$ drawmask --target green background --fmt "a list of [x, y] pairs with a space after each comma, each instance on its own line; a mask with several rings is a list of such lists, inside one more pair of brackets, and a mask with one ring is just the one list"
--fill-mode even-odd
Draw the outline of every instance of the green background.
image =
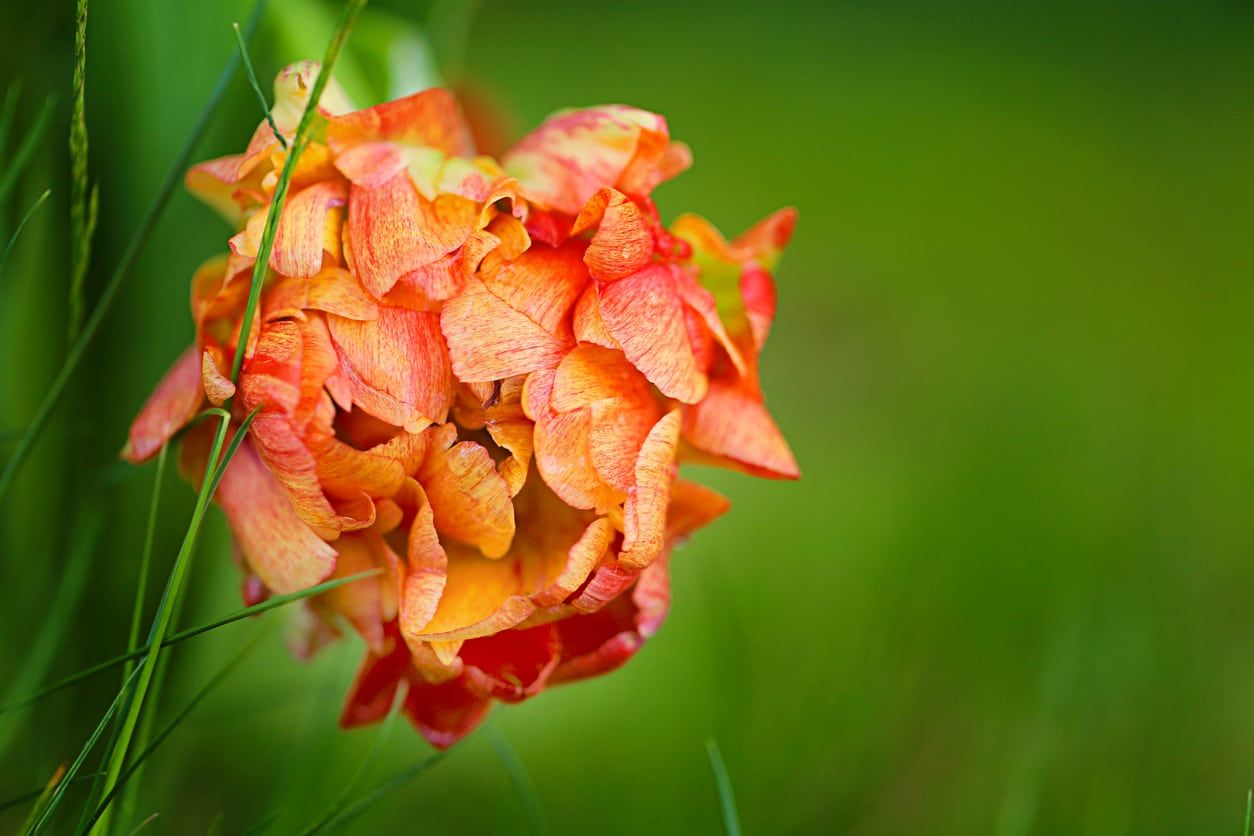
[[[465, 41], [465, 72], [525, 129], [559, 107], [621, 101], [660, 111], [695, 152], [695, 168], [656, 193], [665, 218], [696, 210], [732, 234], [783, 204], [800, 208], [798, 232], [779, 269], [780, 311], [764, 363], [769, 403], [800, 459], [803, 481], [773, 484], [711, 470], [696, 474], [734, 499], [733, 511], [675, 555], [673, 614], [663, 630], [620, 672], [492, 713], [526, 764], [555, 833], [719, 833], [719, 812], [702, 740], [720, 740], [747, 834], [1238, 834], [1254, 772], [1254, 419], [1254, 249], [1254, 14], [1247, 3], [632, 2], [483, 2]], [[200, 260], [224, 248], [228, 229], [182, 192], [170, 204], [48, 433], [0, 515], [0, 691], [8, 687], [42, 638], [54, 653], [47, 676], [65, 675], [123, 649], [153, 472], [114, 464], [128, 422], [159, 375], [191, 337], [187, 282]], [[146, 832], [204, 833], [221, 814], [221, 833], [236, 833], [281, 808], [276, 833], [316, 820], [364, 758], [374, 731], [338, 732], [333, 722], [361, 647], [351, 639], [308, 666], [291, 658], [274, 623], [255, 654], [175, 732], [146, 769], [135, 820], [160, 812]], [[89, 27], [88, 115], [101, 215], [90, 282], [94, 300], [234, 46], [228, 24], [247, 15], [246, 2], [96, 1]], [[28, 127], [47, 92], [60, 96], [52, 128], [0, 222], [4, 237], [43, 187], [55, 190], [0, 276], [0, 425], [7, 455], [59, 366], [65, 347], [67, 147], [73, 4], [60, 0], [0, 7], [0, 80], [23, 79], [19, 125]], [[482, 734], [359, 820], [358, 833], [525, 833], [522, 802]], [[113, 672], [0, 720], [0, 797], [37, 787], [78, 749], [119, 684]], [[264, 84], [285, 61], [322, 54], [331, 8], [310, 0], [274, 0], [253, 54]], [[238, 607], [238, 579], [216, 510], [200, 547], [182, 625], [195, 624]], [[161, 705], [163, 723], [265, 622], [239, 624], [177, 648]], [[60, 619], [49, 608], [66, 578], [72, 534], [92, 505], [105, 515], [82, 598]], [[259, 107], [240, 76], [217, 113], [197, 159], [242, 149]], [[191, 489], [170, 477], [157, 536], [158, 587], [190, 515]], [[370, 782], [423, 756], [427, 746], [406, 726], [394, 732]], [[395, 21], [376, 18], [348, 53], [366, 77]], [[426, 20], [426, 4], [385, 4], [409, 22]], [[446, 65], [455, 62], [453, 26], [436, 26]], [[17, 827], [25, 810], [0, 813], [0, 828]]]

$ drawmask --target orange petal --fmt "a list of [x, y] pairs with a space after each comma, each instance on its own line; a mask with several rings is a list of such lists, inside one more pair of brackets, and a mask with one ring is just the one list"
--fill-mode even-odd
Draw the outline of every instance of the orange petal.
[[400, 277], [433, 262], [460, 247], [468, 238], [478, 222], [479, 210], [474, 202], [455, 195], [442, 195], [432, 202], [421, 196], [406, 174], [398, 174], [382, 185], [372, 188], [352, 185], [347, 226], [354, 267], [364, 286], [375, 296], [380, 298], [392, 288]]
[[797, 479], [800, 475], [797, 464], [787, 443], [763, 404], [733, 384], [714, 380], [706, 398], [697, 405], [685, 408], [683, 437], [698, 450], [726, 459], [732, 464], [752, 474], [769, 478]]
[[453, 399], [454, 384], [437, 315], [381, 305], [376, 322], [362, 322], [331, 315], [326, 317], [333, 343], [340, 359], [340, 370], [345, 376], [353, 403], [385, 422], [417, 432], [429, 424], [444, 422]]
[[637, 205], [620, 192], [609, 188], [599, 190], [582, 210], [575, 222], [572, 234], [577, 236], [588, 229], [596, 229], [584, 256], [584, 260], [592, 277], [600, 281], [613, 281], [630, 275], [650, 264], [654, 250], [654, 238], [646, 218]]
[[591, 420], [590, 408], [583, 407], [562, 414], [549, 408], [555, 373], [545, 372], [530, 375], [524, 388], [524, 399], [528, 414], [535, 420], [534, 439], [536, 464], [544, 481], [557, 496], [574, 508], [593, 509], [602, 514], [622, 500], [622, 495], [603, 481], [593, 465], [590, 446]]
[[648, 434], [636, 463], [635, 484], [628, 492], [624, 507], [624, 538], [619, 559], [628, 569], [640, 569], [649, 564], [661, 554], [664, 546], [667, 509], [670, 499], [670, 489], [676, 473], [675, 455], [678, 445], [681, 420], [679, 410], [674, 410], [661, 419]]
[[448, 558], [439, 541], [434, 522], [434, 512], [426, 494], [415, 481], [413, 486], [418, 504], [408, 538], [407, 556], [403, 570], [399, 596], [400, 628], [407, 641], [413, 643], [422, 643], [416, 638], [431, 621], [446, 586]]
[[569, 333], [567, 322], [570, 311], [588, 282], [588, 273], [583, 261], [583, 243], [573, 241], [561, 247], [534, 246], [481, 278], [487, 289], [550, 334], [566, 337]]
[[337, 267], [330, 267], [324, 269], [305, 283], [307, 294], [304, 307], [338, 315], [347, 319], [364, 320], [375, 320], [378, 316], [378, 304], [368, 295], [354, 276], [345, 269]]
[[271, 591], [280, 594], [291, 593], [319, 583], [334, 569], [336, 552], [302, 521], [283, 487], [261, 461], [250, 438], [243, 442], [229, 464], [215, 497], [225, 513], [235, 539], [249, 566]]
[[709, 524], [729, 510], [730, 504], [728, 499], [715, 491], [697, 483], [678, 479], [671, 485], [670, 502], [667, 514], [666, 531], [668, 538], [682, 538]]
[[606, 327], [599, 311], [599, 293], [597, 287], [589, 286], [580, 297], [576, 305], [573, 318], [575, 338], [580, 344], [591, 344], [616, 349], [621, 347]]
[[122, 458], [133, 463], [144, 462], [156, 455], [162, 446], [197, 413], [205, 397], [201, 379], [201, 358], [195, 344], [184, 351], [167, 372], [133, 421], [129, 431], [128, 441], [121, 454]]
[[236, 390], [235, 384], [220, 371], [212, 352], [207, 348], [202, 355], [202, 385], [206, 395], [215, 406], [221, 406], [235, 394]]
[[492, 292], [478, 278], [471, 278], [462, 292], [445, 303], [440, 318], [441, 327], [448, 342], [453, 371], [458, 380], [468, 383], [497, 380], [556, 366], [570, 345], [568, 340], [560, 338]]
[[[322, 267], [324, 251], [328, 239], [338, 253], [338, 223], [328, 232], [331, 208], [344, 205], [347, 198], [347, 189], [341, 181], [324, 181], [307, 187], [289, 197], [286, 201], [277, 227], [270, 258], [270, 267], [281, 275], [304, 278], [315, 275]], [[243, 257], [255, 258], [259, 249], [269, 210], [254, 214], [245, 231], [231, 239], [232, 250]]]
[[477, 547], [486, 557], [499, 558], [508, 552], [515, 530], [514, 510], [508, 483], [497, 471], [495, 464], [485, 448], [475, 442], [465, 441], [447, 447], [456, 437], [456, 429], [452, 424], [439, 428], [419, 476], [434, 510], [436, 529], [443, 535]]
[[601, 286], [599, 310], [602, 320], [629, 360], [666, 396], [688, 403], [695, 403], [705, 396], [707, 379], [697, 366], [685, 325], [683, 304], [672, 265], [656, 264], [624, 279]]
[[455, 97], [446, 89], [430, 88], [406, 97], [332, 118], [327, 127], [328, 143], [337, 151], [357, 142], [369, 140], [390, 140], [412, 145], [436, 148], [449, 155], [470, 156], [474, 154], [473, 141]]
[[342, 728], [352, 728], [377, 722], [387, 716], [395, 699], [398, 690], [407, 677], [410, 667], [410, 656], [405, 644], [396, 637], [392, 637], [380, 654], [372, 650], [368, 651], [350, 688], [339, 722]]
[[670, 152], [666, 122], [661, 116], [621, 105], [609, 105], [592, 108], [559, 112], [518, 143], [502, 160], [506, 171], [518, 179], [528, 200], [572, 216], [602, 187], [620, 186], [630, 193], [644, 194], [664, 178], [675, 174], [684, 160], [683, 152]]
[[[380, 576], [361, 579], [341, 586], [317, 596], [315, 606], [324, 611], [342, 616], [349, 621], [373, 651], [381, 651], [384, 646], [384, 624], [396, 617], [394, 595], [384, 590], [387, 581]], [[389, 550], [380, 536], [369, 534], [349, 534], [337, 540], [335, 546], [337, 556], [335, 570], [328, 579], [344, 578], [381, 567], [381, 559]]]

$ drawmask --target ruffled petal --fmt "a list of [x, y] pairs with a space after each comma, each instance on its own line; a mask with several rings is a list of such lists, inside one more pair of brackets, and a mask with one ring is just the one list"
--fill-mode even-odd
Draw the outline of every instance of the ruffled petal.
[[620, 192], [609, 188], [599, 190], [582, 210], [575, 222], [572, 234], [578, 235], [589, 229], [596, 229], [583, 257], [591, 276], [599, 281], [609, 282], [632, 275], [649, 264], [654, 252], [654, 237], [647, 218], [637, 205]]
[[713, 381], [706, 399], [684, 409], [683, 436], [692, 446], [703, 452], [720, 458], [752, 474], [769, 478], [797, 479], [800, 475], [796, 461], [785, 439], [763, 404], [734, 384], [720, 381]]
[[452, 361], [452, 369], [458, 380], [468, 383], [497, 380], [555, 366], [570, 346], [570, 341], [557, 336], [489, 290], [481, 280], [472, 277], [460, 294], [446, 302], [440, 316], [440, 325], [447, 340]]
[[624, 539], [619, 558], [628, 569], [639, 569], [648, 565], [661, 554], [664, 546], [667, 508], [670, 501], [670, 490], [676, 471], [675, 456], [678, 445], [681, 419], [679, 411], [675, 410], [663, 417], [650, 431], [642, 447], [635, 466], [635, 485], [628, 491], [624, 509]]
[[159, 383], [131, 425], [127, 443], [121, 453], [122, 458], [133, 463], [144, 462], [155, 456], [162, 446], [197, 413], [205, 397], [201, 379], [201, 358], [196, 346], [191, 346], [183, 352]]
[[508, 551], [515, 532], [514, 510], [508, 484], [498, 471], [486, 448], [474, 442], [468, 441], [452, 444], [456, 437], [456, 428], [449, 423], [435, 431], [435, 439], [419, 475], [434, 510], [435, 527], [442, 534], [477, 548], [488, 558], [499, 558]]

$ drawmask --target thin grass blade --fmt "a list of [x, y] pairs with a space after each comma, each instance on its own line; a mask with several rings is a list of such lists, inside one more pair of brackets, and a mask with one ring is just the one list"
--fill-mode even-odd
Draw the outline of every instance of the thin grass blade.
[[30, 219], [51, 194], [51, 190], [45, 190], [30, 208], [26, 212], [21, 219], [2, 252], [0, 252], [0, 269], [2, 269], [8, 258], [10, 253]]
[[244, 660], [257, 645], [260, 638], [265, 633], [259, 632], [249, 641], [212, 677], [203, 685], [193, 697], [132, 761], [118, 779], [115, 785], [103, 798], [83, 830], [89, 829], [94, 826], [104, 813], [118, 793], [139, 768], [208, 695], [214, 691]]
[[[382, 569], [372, 569], [343, 578], [331, 580], [307, 589], [271, 598], [258, 604], [243, 608], [206, 624], [174, 633], [165, 639], [163, 646], [168, 647], [234, 623], [334, 589], [341, 586], [381, 574]], [[145, 644], [137, 650], [108, 659], [51, 684], [34, 693], [6, 704], [0, 710], [0, 714], [20, 709], [33, 703], [44, 697], [78, 683], [94, 675], [139, 658], [149, 651], [149, 645]]]
[[47, 802], [38, 813], [28, 832], [33, 836], [43, 831], [55, 813], [66, 792], [115, 713], [138, 677], [138, 669], [123, 685], [73, 762], [48, 798]]
[[247, 46], [245, 42], [238, 23], [233, 23], [232, 25], [240, 55], [249, 83], [257, 97], [266, 120], [269, 125], [274, 136], [284, 150], [288, 148], [287, 140], [280, 131], [274, 119], [270, 106], [260, 85], [250, 59]]
[[[273, 196], [254, 266], [249, 295], [241, 321], [240, 334], [249, 334], [266, 274], [279, 220], [283, 210], [292, 175], [298, 161], [309, 141], [309, 136], [321, 97], [327, 85], [344, 44], [360, 12], [366, 4], [366, 0], [348, 0], [339, 24], [328, 46], [305, 108], [296, 130]], [[232, 365], [231, 380], [238, 385], [246, 351], [236, 351]]]
[[[53, 780], [51, 780], [42, 788], [31, 790], [0, 803], [0, 813], [29, 801], [38, 799], [42, 796], [50, 794], [60, 779], [64, 765], [54, 774]], [[104, 773], [94, 772], [81, 775], [75, 777], [74, 782], [80, 782], [94, 779]]]
[[530, 830], [534, 836], [547, 836], [550, 831], [539, 794], [524, 764], [504, 734], [493, 722], [484, 729], [489, 742], [515, 788], [522, 801]]
[[738, 811], [730, 778], [717, 740], [711, 737], [706, 739], [705, 744], [710, 765], [716, 784], [719, 796], [720, 805], [726, 836], [741, 836], [741, 829]]
[[[161, 215], [209, 121], [237, 68], [239, 55], [233, 53], [211, 93], [209, 99], [168, 171], [151, 204], [139, 224], [89, 316], [70, 349], [50, 388], [0, 474], [0, 505], [10, 488], [15, 477], [44, 430], [53, 411], [60, 402], [70, 378], [79, 365], [113, 303], [122, 284], [133, 268], [143, 247], [151, 237], [152, 230]], [[247, 27], [248, 37], [254, 32], [269, 0], [257, 0]]]

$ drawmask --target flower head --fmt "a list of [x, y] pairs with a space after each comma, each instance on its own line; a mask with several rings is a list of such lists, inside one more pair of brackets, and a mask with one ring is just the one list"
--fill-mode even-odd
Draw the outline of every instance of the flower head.
[[[364, 110], [353, 110], [332, 86], [320, 104], [316, 137], [300, 158], [278, 223], [259, 310], [248, 334], [241, 333], [249, 283], [286, 151], [263, 122], [242, 154], [204, 162], [188, 172], [188, 187], [236, 227], [226, 254], [208, 261], [192, 280], [196, 342], [180, 357], [135, 420], [123, 456], [137, 462], [149, 458], [207, 402], [256, 415], [215, 496], [234, 534], [248, 600], [304, 589], [330, 578], [380, 572], [309, 599], [299, 646], [310, 653], [348, 625], [365, 640], [367, 653], [342, 714], [346, 727], [380, 720], [404, 687], [404, 712], [433, 745], [447, 747], [474, 728], [494, 701], [519, 702], [551, 685], [601, 674], [624, 663], [663, 622], [669, 601], [667, 560], [674, 545], [727, 510], [726, 499], [676, 474], [681, 460], [715, 462], [767, 477], [797, 478], [796, 462], [764, 405], [757, 364], [776, 308], [772, 269], [793, 228], [794, 212], [784, 209], [731, 243], [695, 215], [664, 227], [649, 194], [691, 163], [687, 147], [671, 140], [663, 117], [634, 108], [609, 106], [558, 113], [497, 161], [477, 154], [453, 95], [438, 88]], [[290, 136], [305, 105], [315, 65], [284, 69], [276, 82], [275, 123]], [[184, 439], [180, 460], [188, 479], [202, 479], [209, 447], [204, 428], [193, 428]], [[245, 355], [238, 383], [228, 376], [239, 351]]]

